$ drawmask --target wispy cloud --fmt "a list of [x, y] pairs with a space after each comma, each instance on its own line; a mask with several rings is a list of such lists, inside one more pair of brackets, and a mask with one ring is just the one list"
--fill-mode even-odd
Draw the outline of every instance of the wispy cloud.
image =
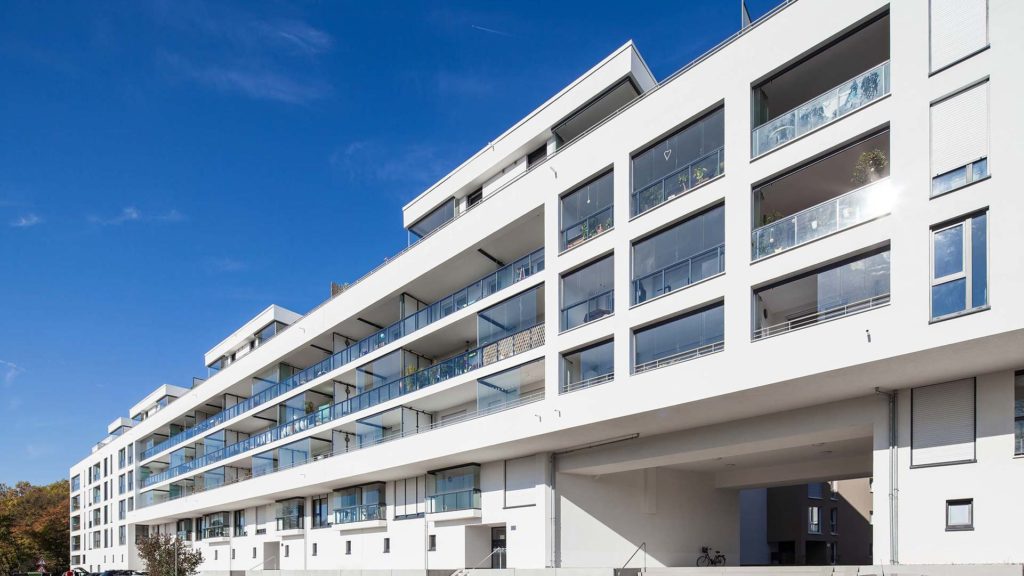
[[89, 221], [95, 224], [106, 226], [123, 224], [127, 222], [132, 222], [140, 220], [142, 216], [140, 211], [134, 207], [125, 207], [116, 216], [105, 218], [93, 215], [88, 217]]
[[304, 104], [324, 97], [329, 91], [327, 84], [317, 81], [303, 81], [273, 70], [250, 65], [230, 66], [202, 64], [197, 65], [177, 54], [164, 54], [163, 60], [180, 74], [207, 87], [220, 91], [237, 93], [256, 99], [276, 101], [293, 104]]
[[[317, 68], [318, 59], [333, 48], [334, 40], [331, 35], [301, 20], [276, 18], [260, 18], [244, 10], [186, 1], [161, 4], [159, 16], [162, 24], [178, 28], [184, 37], [191, 36], [196, 40], [190, 44], [164, 48], [158, 54], [158, 63], [180, 78], [223, 93], [238, 94], [249, 98], [293, 104], [304, 104], [324, 97], [331, 92], [331, 86]], [[201, 52], [194, 46], [204, 46]]]
[[19, 376], [25, 372], [25, 370], [16, 364], [5, 360], [0, 360], [0, 381], [2, 381], [5, 387], [10, 387]]
[[205, 266], [208, 272], [216, 274], [221, 273], [231, 273], [244, 271], [249, 268], [248, 263], [229, 257], [212, 257], [206, 259]]
[[133, 206], [121, 208], [120, 212], [113, 216], [105, 217], [94, 215], [88, 215], [87, 220], [91, 223], [102, 226], [115, 226], [128, 223], [153, 221], [164, 223], [176, 223], [185, 221], [188, 218], [182, 213], [176, 209], [171, 209], [165, 212], [152, 216], [146, 215], [139, 209]]
[[55, 446], [50, 443], [40, 443], [37, 441], [25, 443], [25, 455], [31, 460], [37, 460], [49, 457], [50, 456], [55, 453]]
[[399, 182], [414, 186], [426, 185], [436, 180], [454, 167], [452, 160], [444, 155], [440, 148], [423, 144], [411, 144], [405, 145], [365, 140], [352, 142], [335, 150], [329, 158], [330, 165], [352, 181]]
[[29, 214], [22, 215], [10, 222], [10, 227], [21, 228], [27, 228], [35, 226], [42, 223], [44, 219], [33, 213], [27, 213]]
[[487, 33], [501, 36], [511, 38], [516, 38], [516, 36], [510, 33], [486, 27], [480, 26], [475, 24], [471, 24], [470, 27], [479, 31]]

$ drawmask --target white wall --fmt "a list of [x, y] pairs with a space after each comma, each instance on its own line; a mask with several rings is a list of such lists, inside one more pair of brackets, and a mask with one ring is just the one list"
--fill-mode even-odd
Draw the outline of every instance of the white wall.
[[[575, 568], [622, 566], [640, 544], [646, 542], [648, 567], [693, 566], [703, 544], [721, 550], [733, 565], [738, 564], [740, 545], [739, 509], [739, 491], [715, 489], [713, 475], [662, 468], [617, 473], [596, 477], [559, 473], [556, 484], [559, 497], [559, 537], [562, 567]], [[629, 566], [642, 567], [642, 555], [638, 555]]]

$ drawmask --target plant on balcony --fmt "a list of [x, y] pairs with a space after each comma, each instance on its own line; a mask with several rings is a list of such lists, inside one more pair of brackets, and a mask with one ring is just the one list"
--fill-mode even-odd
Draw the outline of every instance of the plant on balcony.
[[868, 152], [865, 152], [860, 155], [852, 173], [851, 182], [856, 185], [861, 186], [877, 181], [883, 177], [888, 164], [888, 158], [882, 150], [876, 148]]
[[878, 94], [879, 80], [879, 72], [877, 71], [867, 75], [861, 80], [860, 87], [863, 99], [869, 101], [875, 98]]
[[693, 169], [695, 185], [701, 184], [707, 177], [707, 173], [708, 171], [706, 167], [697, 167]]
[[314, 412], [315, 408], [314, 403], [311, 401], [306, 401], [304, 406], [306, 415], [311, 413]]
[[761, 218], [761, 226], [765, 226], [769, 224], [774, 222], [782, 217], [782, 213], [776, 210], [770, 213], [763, 214]]

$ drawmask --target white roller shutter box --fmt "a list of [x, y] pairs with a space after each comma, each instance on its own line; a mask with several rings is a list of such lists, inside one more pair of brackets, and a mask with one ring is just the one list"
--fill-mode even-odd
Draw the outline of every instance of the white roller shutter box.
[[931, 137], [932, 175], [937, 176], [987, 156], [989, 142], [988, 81], [978, 85], [938, 102], [931, 107]]
[[505, 507], [536, 505], [537, 501], [537, 485], [543, 483], [543, 461], [535, 456], [531, 456], [505, 461]]
[[967, 57], [988, 45], [987, 16], [987, 0], [931, 0], [930, 5], [930, 48], [931, 70], [935, 71]]
[[912, 389], [912, 441], [911, 464], [917, 466], [971, 461], [975, 460], [975, 383], [973, 378]]

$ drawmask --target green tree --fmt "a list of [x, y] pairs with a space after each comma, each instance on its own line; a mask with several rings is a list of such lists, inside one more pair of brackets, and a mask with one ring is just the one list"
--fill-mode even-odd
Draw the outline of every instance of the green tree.
[[190, 543], [181, 541], [167, 534], [159, 534], [151, 536], [139, 536], [137, 546], [140, 558], [145, 563], [149, 576], [193, 576], [198, 573], [198, 567], [203, 561], [202, 553], [192, 547]]
[[69, 566], [69, 484], [66, 479], [44, 486], [35, 486], [23, 481], [13, 487], [0, 483], [0, 573], [32, 569], [41, 558], [51, 571], [63, 570]]

